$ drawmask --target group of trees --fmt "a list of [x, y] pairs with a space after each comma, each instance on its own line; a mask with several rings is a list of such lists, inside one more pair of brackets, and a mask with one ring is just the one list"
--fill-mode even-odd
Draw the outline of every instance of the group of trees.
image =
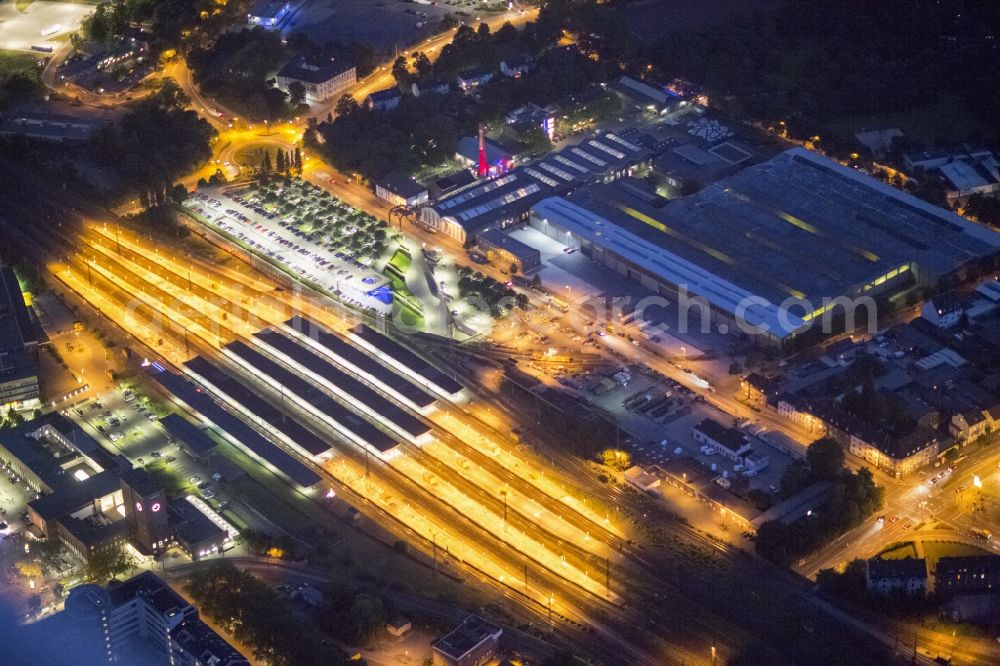
[[452, 95], [425, 95], [405, 98], [399, 107], [391, 111], [377, 112], [365, 110], [352, 101], [337, 105], [338, 117], [331, 123], [322, 123], [318, 129], [325, 139], [321, 144], [312, 133], [307, 134], [308, 145], [321, 153], [341, 171], [360, 173], [369, 179], [377, 179], [395, 170], [413, 173], [424, 164], [437, 164], [455, 155], [461, 126], [470, 131], [475, 124], [468, 101]]
[[[682, 77], [705, 86], [711, 98], [738, 115], [761, 121], [786, 121], [789, 134], [802, 139], [819, 135], [827, 149], [833, 144], [853, 142], [852, 133], [860, 129], [840, 121], [896, 112], [906, 113], [933, 105], [946, 96], [964, 106], [979, 122], [980, 139], [996, 140], [1000, 134], [994, 119], [1000, 115], [1000, 81], [994, 76], [1000, 57], [988, 37], [1000, 29], [1000, 17], [992, 6], [971, 4], [959, 11], [947, 3], [906, 2], [906, 20], [901, 20], [897, 3], [838, 3], [784, 2], [772, 12], [765, 7], [727, 25], [707, 25], [700, 29], [679, 28], [642, 54], [658, 67], [659, 78]], [[977, 137], [957, 135], [952, 118], [942, 118], [937, 126], [925, 128], [944, 142]]]
[[463, 298], [480, 298], [490, 310], [492, 316], [497, 317], [504, 313], [504, 308], [510, 309], [516, 306], [526, 308], [529, 300], [526, 295], [520, 294], [493, 278], [473, 270], [466, 266], [458, 266], [458, 273], [459, 277], [458, 282], [459, 295]]
[[211, 157], [210, 141], [215, 137], [215, 130], [193, 110], [187, 109], [187, 98], [172, 80], [166, 80], [158, 92], [140, 102], [116, 124], [107, 126], [96, 133], [91, 141], [91, 149], [97, 161], [117, 173], [126, 192], [137, 195], [144, 206], [154, 206], [166, 202], [176, 180]]
[[10, 408], [2, 418], [0, 418], [0, 431], [16, 428], [25, 422], [24, 416]]
[[332, 42], [322, 45], [313, 42], [303, 35], [294, 35], [286, 41], [279, 32], [256, 27], [225, 33], [209, 44], [191, 50], [188, 60], [196, 81], [206, 92], [223, 100], [227, 105], [251, 120], [271, 120], [289, 118], [305, 102], [306, 90], [303, 84], [296, 82], [290, 84], [287, 93], [276, 87], [275, 76], [281, 67], [295, 54], [301, 54], [319, 61], [345, 61], [354, 64], [359, 78], [366, 76], [377, 66], [377, 53], [368, 45], [355, 43], [348, 45]]
[[41, 90], [41, 70], [34, 56], [20, 54], [12, 55], [0, 54], [0, 111], [17, 102], [37, 96]]
[[280, 33], [258, 27], [224, 33], [210, 47], [193, 49], [189, 56], [188, 61], [197, 84], [209, 94], [216, 96], [248, 118], [255, 120], [271, 119], [288, 117], [292, 112], [285, 92], [275, 87], [273, 77], [291, 54], [290, 49], [284, 44]]
[[765, 523], [758, 530], [756, 551], [765, 558], [784, 566], [818, 549], [838, 536], [862, 523], [866, 518], [881, 508], [884, 502], [884, 489], [876, 486], [871, 472], [865, 467], [853, 473], [844, 466], [844, 451], [836, 441], [822, 438], [809, 447], [806, 461], [793, 463], [786, 471], [781, 481], [780, 496], [788, 498], [815, 482], [824, 481], [832, 483], [830, 496], [822, 506], [803, 517], [788, 524], [778, 520]]
[[329, 646], [314, 625], [289, 610], [275, 592], [261, 580], [249, 573], [242, 572], [230, 563], [222, 561], [195, 572], [191, 575], [187, 590], [204, 615], [233, 634], [237, 641], [251, 649], [256, 659], [277, 666], [303, 666], [311, 664], [347, 664], [349, 660], [345, 654]]
[[888, 432], [895, 435], [903, 435], [913, 430], [917, 423], [909, 416], [901, 399], [891, 393], [875, 390], [873, 380], [869, 379], [863, 383], [860, 391], [854, 390], [848, 390], [844, 395], [841, 401], [842, 408], [849, 413], [869, 423], [880, 426]]
[[[377, 179], [393, 171], [413, 172], [425, 165], [439, 164], [455, 155], [458, 138], [464, 135], [474, 135], [480, 122], [497, 123], [510, 109], [529, 102], [545, 105], [585, 91], [593, 84], [607, 79], [614, 70], [602, 62], [563, 53], [541, 59], [536, 72], [518, 79], [497, 75], [473, 97], [457, 90], [445, 95], [433, 94], [404, 98], [399, 107], [390, 111], [368, 111], [347, 95], [336, 106], [337, 116], [318, 126], [323, 142], [312, 133], [307, 135], [308, 144], [319, 151], [340, 170], [362, 173], [368, 179]], [[456, 73], [475, 67], [484, 67], [496, 72], [502, 59], [524, 53], [536, 53], [555, 43], [560, 33], [549, 17], [541, 28], [540, 19], [519, 31], [508, 23], [493, 33], [485, 23], [476, 28], [463, 24], [433, 64], [426, 54], [418, 52], [409, 59], [401, 56], [393, 66], [393, 74], [400, 85], [408, 84], [418, 77], [433, 76], [452, 81]], [[597, 94], [593, 110], [603, 115], [618, 111], [610, 101]], [[543, 136], [536, 149], [548, 147]]]
[[969, 216], [974, 218], [980, 222], [994, 227], [1000, 230], [1000, 198], [993, 196], [986, 196], [978, 193], [970, 196], [967, 201], [964, 207], [964, 212]]
[[372, 644], [383, 634], [388, 618], [388, 612], [385, 602], [377, 595], [364, 591], [353, 593], [348, 591], [336, 592], [327, 587], [323, 591], [329, 602], [318, 609], [315, 616], [319, 624], [339, 639], [350, 645], [362, 646]]
[[76, 40], [89, 40], [110, 44], [132, 23], [151, 22], [154, 38], [159, 46], [177, 45], [183, 32], [191, 31], [192, 39], [210, 39], [240, 18], [244, 5], [238, 2], [220, 3], [210, 0], [110, 0], [97, 5], [93, 12], [83, 18]]
[[303, 164], [301, 150], [297, 145], [293, 151], [285, 151], [279, 148], [275, 154], [275, 160], [273, 164], [268, 150], [263, 150], [259, 167], [260, 171], [263, 175], [268, 175], [274, 173], [284, 175], [290, 175], [293, 173], [301, 173]]

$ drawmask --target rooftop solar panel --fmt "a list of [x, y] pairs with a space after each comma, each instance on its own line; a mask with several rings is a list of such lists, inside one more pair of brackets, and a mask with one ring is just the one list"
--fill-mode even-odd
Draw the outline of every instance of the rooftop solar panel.
[[358, 370], [371, 376], [388, 389], [395, 392], [418, 407], [423, 409], [435, 403], [435, 398], [423, 389], [414, 384], [403, 376], [384, 366], [367, 353], [356, 347], [340, 336], [330, 332], [309, 319], [297, 315], [285, 322], [287, 326], [310, 338], [333, 355], [349, 364]]
[[237, 341], [225, 346], [228, 350], [243, 360], [247, 365], [268, 378], [337, 423], [342, 427], [381, 452], [385, 452], [395, 447], [398, 443], [391, 437], [343, 406], [331, 397], [291, 371], [261, 354], [241, 341]]
[[432, 384], [448, 395], [456, 395], [462, 391], [463, 387], [458, 382], [444, 374], [417, 355], [393, 340], [364, 324], [360, 324], [352, 329], [351, 332], [386, 355], [394, 359], [414, 373], [425, 378]]
[[342, 371], [322, 357], [294, 340], [274, 331], [260, 331], [254, 336], [298, 364], [326, 380], [358, 402], [366, 406], [381, 417], [414, 437], [418, 437], [430, 431], [428, 426], [356, 378]]
[[298, 485], [305, 487], [313, 486], [321, 481], [321, 477], [295, 458], [265, 438], [245, 423], [222, 408], [207, 394], [198, 389], [190, 380], [178, 374], [168, 371], [150, 374], [157, 382], [253, 453], [261, 458]]

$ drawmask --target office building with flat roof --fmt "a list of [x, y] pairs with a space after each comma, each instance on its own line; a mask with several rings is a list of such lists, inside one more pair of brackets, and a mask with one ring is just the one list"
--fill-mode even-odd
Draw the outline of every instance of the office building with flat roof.
[[[92, 584], [85, 584], [74, 588], [65, 600], [65, 609], [23, 629], [32, 639], [57, 643], [59, 651], [72, 650], [80, 664], [118, 663], [141, 664], [169, 664], [173, 666], [248, 666], [249, 662], [241, 653], [200, 619], [198, 610], [153, 573], [145, 572], [125, 581], [111, 583], [105, 588]], [[38, 663], [48, 663], [49, 650], [42, 644]]]
[[499, 651], [499, 640], [503, 632], [501, 628], [475, 615], [468, 615], [461, 624], [450, 632], [432, 642], [432, 650], [433, 666], [482, 666], [497, 658]]
[[290, 84], [297, 82], [304, 86], [306, 101], [322, 102], [342, 94], [356, 82], [356, 66], [347, 62], [338, 62], [332, 59], [314, 58], [303, 55], [299, 55], [292, 58], [278, 73], [276, 79], [278, 87], [288, 92]]
[[37, 402], [40, 396], [38, 377], [37, 348], [42, 335], [33, 321], [17, 278], [12, 268], [0, 265], [0, 407], [9, 406], [23, 408]]
[[248, 23], [251, 27], [258, 26], [268, 30], [281, 29], [284, 23], [291, 13], [291, 4], [284, 0], [258, 0], [251, 8], [247, 15]]

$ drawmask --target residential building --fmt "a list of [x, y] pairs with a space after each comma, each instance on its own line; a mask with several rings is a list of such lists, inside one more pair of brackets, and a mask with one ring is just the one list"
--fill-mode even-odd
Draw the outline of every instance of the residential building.
[[558, 107], [554, 105], [542, 107], [532, 103], [528, 103], [508, 113], [505, 118], [505, 129], [517, 138], [535, 130], [541, 131], [543, 135], [551, 141], [554, 136]]
[[758, 373], [751, 373], [742, 379], [740, 385], [740, 394], [752, 408], [762, 409], [770, 405], [776, 405], [778, 401], [778, 394], [781, 382], [779, 378], [765, 376]]
[[945, 294], [936, 297], [924, 303], [921, 308], [921, 317], [939, 328], [945, 329], [954, 327], [960, 322], [964, 310], [962, 300], [954, 294]]
[[405, 206], [414, 210], [428, 203], [429, 197], [427, 188], [417, 182], [412, 176], [398, 172], [393, 172], [379, 180], [375, 185], [375, 193], [377, 197], [389, 202], [392, 206]]
[[1000, 557], [993, 555], [982, 556], [942, 557], [937, 562], [934, 574], [935, 582], [934, 590], [938, 594], [981, 591], [995, 591], [1000, 590]]
[[28, 408], [37, 404], [40, 397], [38, 370], [37, 349], [43, 338], [40, 328], [33, 319], [13, 269], [6, 266], [0, 266], [0, 407]]
[[503, 75], [513, 78], [519, 78], [533, 70], [537, 65], [536, 59], [527, 53], [502, 61], [500, 65], [500, 70]]
[[468, 615], [460, 625], [447, 634], [432, 642], [432, 650], [433, 666], [483, 666], [499, 656], [499, 640], [503, 632], [501, 628], [474, 615]]
[[882, 559], [877, 557], [866, 561], [866, 588], [882, 595], [898, 592], [911, 596], [923, 596], [927, 589], [927, 569], [926, 562], [923, 558]]
[[962, 413], [954, 414], [951, 418], [949, 425], [949, 433], [958, 441], [964, 443], [974, 441], [980, 437], [1000, 431], [1000, 401], [987, 409], [971, 409]]
[[492, 80], [494, 76], [493, 72], [487, 69], [480, 68], [465, 71], [461, 73], [456, 77], [456, 81], [458, 88], [464, 92], [469, 92], [484, 85]]
[[258, 26], [268, 30], [281, 29], [284, 23], [290, 15], [291, 11], [291, 4], [285, 0], [259, 0], [251, 7], [247, 17], [249, 26], [253, 27]]
[[779, 398], [777, 408], [778, 414], [806, 428], [811, 432], [815, 432], [819, 437], [826, 433], [826, 426], [821, 418], [812, 413], [812, 409], [807, 400], [796, 395], [785, 393]]
[[842, 445], [852, 454], [868, 462], [878, 469], [898, 478], [905, 476], [932, 462], [940, 450], [940, 435], [934, 428], [919, 426], [908, 433], [898, 436], [887, 433], [847, 413], [834, 408], [826, 410], [821, 416], [827, 428], [827, 435]]
[[451, 89], [450, 84], [446, 79], [429, 78], [425, 78], [416, 81], [411, 84], [411, 92], [415, 98], [425, 94], [448, 94]]
[[526, 274], [538, 269], [541, 265], [540, 251], [521, 242], [498, 229], [490, 228], [477, 234], [477, 247], [493, 265], [506, 272]]
[[366, 99], [366, 105], [370, 110], [381, 111], [391, 110], [398, 107], [402, 99], [402, 94], [398, 88], [394, 87], [376, 91], [370, 94]]
[[695, 441], [710, 447], [716, 452], [732, 460], [737, 460], [741, 454], [750, 450], [751, 446], [745, 434], [739, 429], [726, 427], [711, 418], [705, 418], [692, 429], [692, 436]]
[[276, 78], [278, 87], [287, 92], [294, 81], [302, 84], [305, 89], [307, 102], [323, 102], [341, 95], [357, 82], [355, 65], [345, 62], [339, 62], [333, 59], [314, 58], [303, 55], [299, 55], [294, 57], [279, 70]]

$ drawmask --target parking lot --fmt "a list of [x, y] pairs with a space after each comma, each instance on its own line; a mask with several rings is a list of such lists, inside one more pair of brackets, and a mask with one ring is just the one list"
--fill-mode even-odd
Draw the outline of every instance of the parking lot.
[[64, 2], [53, 2], [45, 0], [37, 0], [22, 8], [13, 0], [0, 3], [0, 49], [21, 50], [30, 50], [33, 45], [58, 48], [61, 38], [79, 27], [81, 19], [93, 10], [93, 5], [84, 3]]
[[[706, 454], [692, 437], [692, 428], [707, 417], [727, 426], [733, 425], [731, 418], [706, 402], [688, 388], [643, 366], [623, 366], [602, 372], [578, 373], [556, 378], [564, 385], [579, 391], [586, 399], [614, 417], [629, 440], [621, 446], [630, 452], [633, 462], [641, 466], [662, 465], [673, 459], [684, 457], [693, 459], [713, 473], [735, 481], [743, 475], [735, 467], [738, 463], [718, 454]], [[745, 429], [754, 452], [769, 459], [768, 467], [746, 478], [748, 488], [770, 489], [777, 486], [784, 471], [790, 461], [790, 457], [754, 434], [752, 425]]]
[[268, 200], [268, 193], [248, 190], [200, 192], [184, 204], [197, 217], [245, 244], [251, 249], [284, 265], [292, 272], [359, 307], [387, 311], [392, 303], [389, 279], [375, 268], [386, 254], [394, 250], [396, 242], [391, 240], [385, 223], [359, 212], [309, 184], [301, 183], [291, 192], [280, 191], [281, 197], [300, 206], [293, 213]]
[[0, 537], [19, 530], [25, 526], [22, 517], [26, 510], [28, 501], [35, 499], [35, 493], [26, 487], [24, 483], [14, 475], [12, 471], [4, 464], [0, 476], [0, 527]]

